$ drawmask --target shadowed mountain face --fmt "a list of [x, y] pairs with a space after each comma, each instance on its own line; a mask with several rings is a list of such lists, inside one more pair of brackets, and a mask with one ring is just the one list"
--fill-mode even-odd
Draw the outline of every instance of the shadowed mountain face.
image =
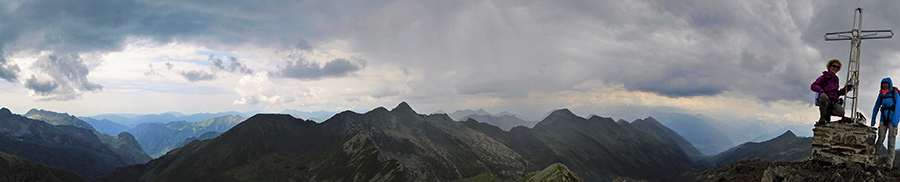
[[[670, 179], [681, 171], [690, 170], [689, 158], [677, 146], [636, 130], [627, 131], [610, 119], [595, 117], [584, 119], [564, 110], [553, 113], [533, 129], [517, 127], [508, 132], [496, 127], [475, 121], [455, 122], [445, 114], [419, 115], [405, 102], [393, 109], [378, 108], [363, 114], [345, 111], [321, 123], [297, 119], [288, 115], [258, 114], [213, 139], [192, 142], [146, 164], [122, 168], [100, 180], [148, 181], [243, 180], [280, 181], [293, 180], [297, 181], [347, 179], [355, 174], [354, 181], [366, 181], [387, 174], [399, 175], [402, 169], [403, 179], [411, 181], [443, 181], [466, 178], [486, 173], [495, 174], [504, 179], [516, 179], [555, 163], [562, 163], [587, 181], [610, 180], [618, 176], [627, 176], [644, 179]], [[371, 139], [372, 146], [365, 150], [347, 150], [347, 142], [361, 140], [360, 132]], [[364, 170], [347, 167], [360, 161], [380, 164]], [[320, 171], [346, 171], [339, 173], [324, 173]]]
[[650, 116], [649, 118], [643, 119], [638, 119], [631, 123], [621, 121], [618, 123], [624, 127], [629, 124], [635, 128], [642, 131], [658, 136], [662, 140], [675, 144], [681, 148], [688, 156], [696, 158], [703, 157], [705, 156], [689, 142], [677, 133], [666, 127]]
[[46, 167], [46, 166], [29, 161], [21, 159], [15, 156], [0, 152], [0, 181], [8, 182], [19, 181], [34, 181], [57, 182], [76, 182], [87, 181], [80, 176], [69, 171], [62, 170]]
[[153, 158], [161, 156], [167, 152], [178, 147], [178, 143], [182, 142], [186, 139], [193, 137], [198, 137], [203, 134], [209, 132], [225, 132], [245, 119], [240, 116], [227, 115], [199, 122], [174, 121], [167, 123], [144, 123], [128, 132], [135, 133], [135, 137], [145, 151]]
[[343, 140], [334, 135], [324, 134], [321, 125], [309, 120], [300, 120], [288, 115], [268, 114], [259, 114], [250, 118], [214, 139], [201, 141], [194, 141], [146, 164], [135, 165], [127, 168], [120, 168], [96, 181], [308, 181], [313, 180], [342, 181], [368, 181], [374, 179], [389, 181], [406, 181], [407, 169], [395, 160], [387, 160], [364, 132], [350, 133]]
[[198, 137], [192, 137], [185, 139], [185, 140], [174, 145], [173, 148], [179, 148], [193, 141], [198, 140], [203, 141], [201, 140], [206, 140], [211, 139], [217, 137], [223, 133], [220, 132], [212, 131], [203, 134]]
[[90, 124], [81, 120], [74, 116], [71, 116], [65, 113], [58, 113], [50, 111], [34, 109], [30, 109], [24, 116], [31, 119], [43, 121], [49, 124], [56, 125], [56, 126], [63, 125], [69, 125], [78, 127], [94, 131], [96, 131]]
[[708, 157], [705, 161], [709, 164], [722, 164], [726, 165], [731, 164], [741, 159], [751, 159], [758, 158], [765, 161], [772, 161], [795, 162], [805, 160], [810, 157], [812, 150], [811, 146], [813, 139], [809, 137], [797, 137], [792, 131], [788, 131], [777, 137], [763, 142], [748, 142], [735, 147], [714, 156]]
[[[618, 176], [626, 176], [642, 179], [673, 180], [679, 176], [680, 171], [691, 170], [690, 159], [677, 145], [666, 142], [658, 138], [630, 127], [626, 128], [621, 126], [611, 119], [594, 116], [588, 119], [578, 117], [566, 109], [552, 112], [532, 129], [521, 127], [514, 128], [508, 132], [503, 132], [499, 128], [472, 120], [463, 123], [470, 127], [488, 135], [513, 149], [538, 166], [548, 166], [554, 163], [562, 163], [587, 181], [609, 181]], [[649, 174], [645, 171], [655, 171]]]
[[149, 161], [150, 157], [146, 155], [131, 135], [124, 132], [115, 137], [95, 132], [95, 131], [69, 125], [54, 126], [43, 121], [36, 120], [13, 114], [6, 108], [1, 108], [0, 114], [0, 151], [54, 168], [69, 170], [88, 178], [92, 178], [109, 173], [115, 168]]

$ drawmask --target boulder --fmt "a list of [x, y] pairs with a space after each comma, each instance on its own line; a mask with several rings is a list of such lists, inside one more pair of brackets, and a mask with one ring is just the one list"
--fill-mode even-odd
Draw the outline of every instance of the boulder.
[[845, 163], [858, 163], [865, 166], [875, 166], [875, 151], [874, 142], [877, 136], [876, 129], [860, 123], [823, 123], [821, 124], [816, 124], [813, 130], [814, 134], [812, 148], [811, 160], [830, 163], [835, 165]]

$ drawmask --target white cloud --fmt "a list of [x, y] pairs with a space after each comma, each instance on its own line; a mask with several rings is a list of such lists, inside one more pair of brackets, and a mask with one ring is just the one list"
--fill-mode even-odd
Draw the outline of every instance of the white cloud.
[[233, 104], [245, 104], [254, 105], [262, 102], [270, 104], [280, 104], [285, 102], [285, 99], [278, 95], [278, 89], [274, 83], [270, 81], [270, 78], [267, 71], [263, 71], [252, 75], [245, 75], [238, 81], [238, 85], [234, 90], [241, 96], [240, 100], [235, 100]]

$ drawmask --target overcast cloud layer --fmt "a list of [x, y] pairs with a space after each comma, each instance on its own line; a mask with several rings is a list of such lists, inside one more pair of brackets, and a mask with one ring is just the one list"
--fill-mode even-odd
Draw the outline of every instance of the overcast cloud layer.
[[[664, 107], [687, 112], [805, 122], [814, 120], [815, 113], [803, 113], [812, 107], [810, 83], [822, 73], [827, 60], [835, 58], [847, 62], [849, 42], [826, 42], [822, 38], [823, 33], [850, 30], [854, 8], [864, 7], [864, 29], [900, 29], [900, 4], [895, 1], [696, 1], [682, 2], [660, 1], [378, 1], [356, 2], [316, 1], [273, 1], [255, 2], [233, 1], [122, 1], [90, 0], [82, 1], [0, 1], [0, 85], [4, 97], [28, 97], [29, 103], [2, 103], [11, 107], [54, 107], [58, 110], [96, 114], [101, 111], [77, 110], [77, 102], [91, 94], [111, 94], [126, 98], [145, 96], [144, 92], [165, 93], [167, 98], [137, 98], [126, 112], [147, 112], [140, 102], [166, 100], [177, 107], [181, 101], [174, 97], [193, 97], [202, 93], [215, 94], [217, 99], [154, 112], [189, 110], [199, 107], [222, 110], [236, 110], [300, 108], [309, 110], [368, 109], [379, 105], [391, 106], [406, 100], [422, 111], [486, 108], [538, 118], [550, 109], [564, 107], [581, 108], [583, 113], [603, 113], [603, 107]], [[873, 102], [877, 81], [886, 76], [898, 77], [898, 38], [863, 41], [861, 108]], [[699, 107], [723, 102], [747, 102], [754, 107], [741, 109], [749, 104], [724, 104], [723, 109]], [[122, 70], [139, 70], [137, 75]], [[838, 74], [843, 80], [847, 68]]]

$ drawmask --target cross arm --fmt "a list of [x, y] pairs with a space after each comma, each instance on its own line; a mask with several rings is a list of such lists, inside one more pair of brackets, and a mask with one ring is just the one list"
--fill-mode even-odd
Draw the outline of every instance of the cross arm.
[[843, 35], [846, 34], [851, 34], [854, 32], [852, 31], [845, 31], [843, 32], [835, 32], [827, 33], [823, 36], [826, 41], [845, 40], [851, 40], [852, 35]]
[[[882, 39], [893, 38], [891, 37], [895, 34], [890, 30], [863, 30], [860, 35], [862, 39]], [[883, 35], [878, 35], [881, 33]], [[890, 35], [885, 35], [888, 34]]]

